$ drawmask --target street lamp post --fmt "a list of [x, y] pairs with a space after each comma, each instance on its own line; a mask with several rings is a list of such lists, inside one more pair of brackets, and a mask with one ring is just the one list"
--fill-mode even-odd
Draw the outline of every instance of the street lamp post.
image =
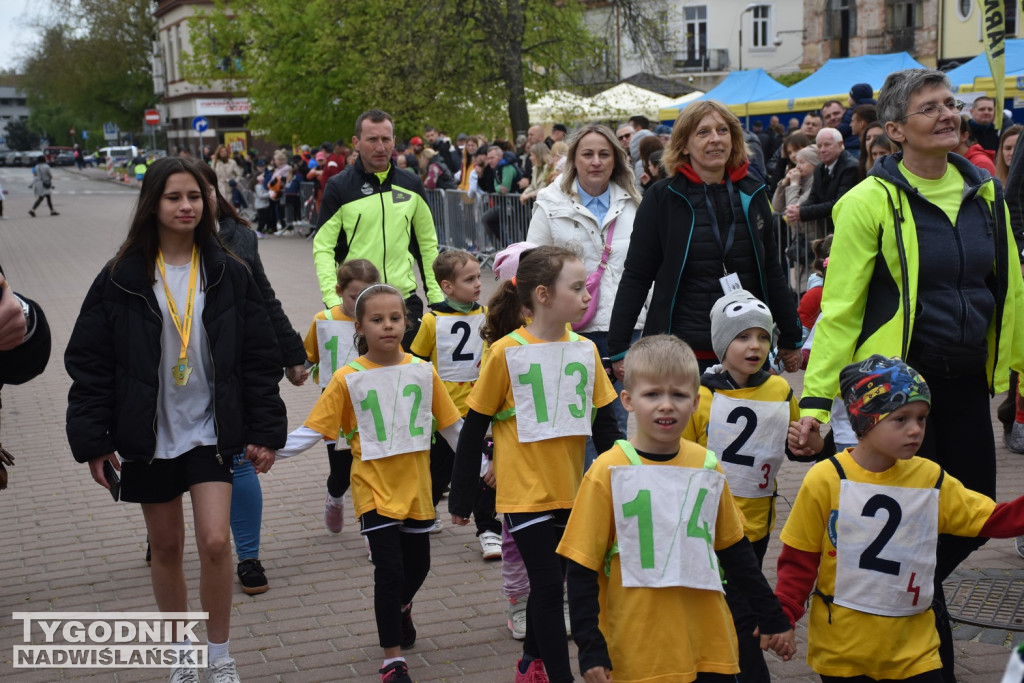
[[742, 29], [745, 14], [751, 11], [755, 8], [761, 6], [762, 3], [749, 3], [742, 11], [740, 17], [740, 23], [738, 35], [739, 41], [738, 63], [739, 67], [738, 70], [743, 71], [743, 50]]

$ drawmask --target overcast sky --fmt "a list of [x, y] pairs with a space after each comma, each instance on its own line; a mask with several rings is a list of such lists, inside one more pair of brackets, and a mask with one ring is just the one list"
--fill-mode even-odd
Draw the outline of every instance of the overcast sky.
[[[37, 32], [29, 25], [34, 14], [30, 8], [33, 3], [29, 0], [0, 0], [0, 69], [9, 69], [15, 67], [20, 56], [24, 56], [38, 40]], [[41, 3], [35, 3], [37, 11]]]

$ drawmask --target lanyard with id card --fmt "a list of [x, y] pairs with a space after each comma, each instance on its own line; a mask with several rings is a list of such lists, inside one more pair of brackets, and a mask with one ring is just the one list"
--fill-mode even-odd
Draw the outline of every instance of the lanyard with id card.
[[725, 182], [728, 196], [730, 211], [732, 215], [724, 242], [720, 230], [715, 206], [705, 189], [705, 201], [713, 236], [721, 251], [723, 276], [719, 280], [724, 295], [734, 291], [742, 289], [737, 273], [730, 273], [725, 264], [725, 258], [731, 250], [735, 236], [735, 228], [736, 218], [733, 210], [734, 202], [734, 189], [731, 179], [726, 175]]

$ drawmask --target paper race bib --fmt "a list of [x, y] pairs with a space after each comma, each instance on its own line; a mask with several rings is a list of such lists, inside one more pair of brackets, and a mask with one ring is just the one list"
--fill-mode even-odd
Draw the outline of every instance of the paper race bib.
[[433, 431], [432, 412], [433, 372], [430, 363], [412, 363], [354, 372], [345, 376], [352, 404], [356, 415], [362, 461], [371, 460], [407, 453], [429, 450]]
[[453, 382], [475, 381], [479, 376], [484, 344], [479, 332], [486, 316], [481, 314], [462, 316], [436, 316], [436, 341], [438, 374], [442, 380]]
[[717, 513], [725, 479], [719, 471], [646, 464], [642, 466], [618, 466], [610, 468], [615, 525], [623, 587], [669, 587], [680, 586], [699, 589], [723, 591], [714, 546]]
[[840, 485], [839, 509], [836, 534], [837, 542], [835, 604], [871, 614], [886, 616], [906, 616], [924, 612], [932, 603], [938, 532], [939, 489], [906, 488], [854, 482], [844, 479]]
[[594, 345], [588, 341], [573, 341], [522, 345], [506, 348], [505, 354], [515, 405], [518, 434], [521, 442], [533, 442], [560, 437], [591, 434], [595, 364]]
[[320, 387], [326, 388], [334, 372], [359, 356], [354, 344], [354, 337], [355, 331], [354, 322], [337, 320], [316, 320], [317, 345], [319, 358], [318, 383]]
[[709, 417], [707, 448], [717, 455], [734, 496], [748, 498], [770, 497], [774, 490], [774, 483], [778, 470], [784, 459], [790, 412], [789, 402], [783, 401], [760, 401], [735, 398], [718, 393], [714, 395]]

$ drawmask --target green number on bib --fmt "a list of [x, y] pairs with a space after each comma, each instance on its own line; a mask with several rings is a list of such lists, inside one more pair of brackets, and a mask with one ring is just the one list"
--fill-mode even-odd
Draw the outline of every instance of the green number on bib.
[[329, 340], [324, 343], [324, 347], [331, 352], [330, 368], [332, 373], [337, 370], [338, 358], [338, 336], [332, 336]]
[[706, 488], [701, 488], [698, 493], [697, 498], [690, 515], [687, 526], [687, 537], [700, 538], [704, 539], [708, 547], [709, 559], [712, 568], [716, 567], [711, 559], [712, 547], [712, 540], [707, 521], [699, 523], [699, 514], [704, 500], [708, 492]]
[[409, 435], [415, 437], [423, 435], [423, 428], [415, 426], [415, 421], [422, 398], [422, 389], [417, 385], [406, 385], [402, 391], [403, 397], [414, 396], [409, 422]]
[[544, 391], [542, 374], [540, 365], [536, 363], [530, 365], [528, 372], [518, 376], [518, 381], [522, 384], [531, 386], [536, 413], [537, 423], [546, 423], [549, 419]]
[[586, 413], [587, 399], [586, 390], [588, 379], [588, 373], [586, 368], [582, 363], [576, 362], [572, 362], [566, 366], [564, 373], [567, 377], [579, 372], [580, 379], [576, 387], [576, 392], [580, 399], [579, 406], [570, 404], [569, 407], [570, 414], [575, 418], [580, 418], [584, 417]]
[[643, 569], [653, 569], [655, 565], [655, 557], [653, 531], [653, 523], [651, 507], [651, 491], [647, 489], [640, 489], [636, 497], [631, 501], [622, 505], [623, 516], [627, 518], [637, 517], [641, 564]]
[[361, 410], [370, 412], [373, 418], [377, 440], [382, 442], [386, 440], [386, 434], [376, 390], [370, 390], [364, 400], [360, 402], [359, 406]]

